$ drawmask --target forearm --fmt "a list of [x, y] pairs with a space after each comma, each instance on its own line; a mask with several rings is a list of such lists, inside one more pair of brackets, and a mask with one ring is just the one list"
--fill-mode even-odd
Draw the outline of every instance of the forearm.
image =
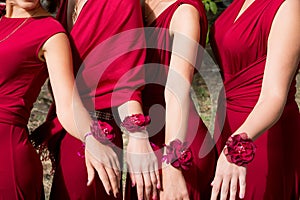
[[178, 139], [182, 141], [185, 141], [186, 137], [188, 124], [189, 114], [190, 100], [189, 91], [189, 87], [180, 91], [180, 96], [168, 90], [165, 92], [166, 106], [166, 114], [165, 135], [165, 143], [169, 145], [169, 142], [173, 140]]
[[84, 135], [88, 132], [90, 131], [91, 118], [89, 114], [85, 108], [84, 107], [77, 93], [75, 94], [74, 94], [73, 98], [69, 98], [70, 100], [68, 103], [67, 101], [65, 105], [57, 105], [57, 115], [59, 120], [64, 128], [69, 133], [73, 136], [82, 141], [84, 141]]
[[286, 98], [282, 96], [277, 96], [273, 95], [268, 97], [260, 99], [243, 124], [234, 132], [234, 134], [238, 134], [243, 132], [247, 133], [248, 137], [249, 137], [255, 140], [256, 139], [265, 131], [268, 129], [277, 122], [281, 115], [283, 111], [286, 102]]

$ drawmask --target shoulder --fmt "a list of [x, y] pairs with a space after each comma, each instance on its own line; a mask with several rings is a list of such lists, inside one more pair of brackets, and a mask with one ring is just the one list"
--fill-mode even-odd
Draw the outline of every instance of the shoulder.
[[200, 17], [198, 10], [192, 5], [188, 4], [181, 4], [175, 11], [171, 20], [170, 26], [170, 30], [173, 32], [178, 32], [187, 35], [193, 34], [193, 32], [197, 31], [198, 33], [197, 29], [199, 29], [199, 25]]
[[34, 24], [38, 27], [40, 31], [45, 32], [65, 32], [65, 30], [61, 24], [55, 18], [51, 16], [47, 16], [43, 17], [37, 17], [33, 19]]
[[[300, 1], [298, 0], [285, 0], [282, 2], [282, 6], [280, 7], [284, 7], [279, 9], [288, 10], [292, 13], [295, 13], [296, 11], [299, 15], [300, 13]], [[281, 2], [279, 0], [277, 1]]]
[[294, 22], [298, 22], [299, 25], [300, 21], [300, 1], [298, 0], [277, 0], [274, 2], [278, 2], [279, 4], [274, 17], [274, 20], [287, 21], [284, 23]]

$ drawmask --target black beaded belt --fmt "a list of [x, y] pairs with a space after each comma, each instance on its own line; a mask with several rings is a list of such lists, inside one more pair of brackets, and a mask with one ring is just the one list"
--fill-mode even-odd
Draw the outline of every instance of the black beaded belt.
[[98, 110], [91, 112], [89, 112], [91, 116], [91, 117], [95, 118], [99, 120], [104, 120], [108, 121], [113, 119], [113, 114], [110, 112]]

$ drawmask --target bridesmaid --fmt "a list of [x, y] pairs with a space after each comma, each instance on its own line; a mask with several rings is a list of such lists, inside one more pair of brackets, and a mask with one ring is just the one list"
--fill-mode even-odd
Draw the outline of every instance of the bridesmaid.
[[[143, 117], [141, 103], [141, 87], [144, 83], [144, 71], [141, 66], [144, 62], [145, 57], [144, 44], [144, 35], [142, 30], [138, 31], [138, 28], [142, 28], [142, 16], [138, 0], [63, 0], [58, 12], [57, 18], [69, 32], [74, 58], [73, 60], [78, 89], [84, 104], [92, 116], [111, 125], [115, 136], [112, 144], [95, 147], [95, 153], [101, 163], [94, 167], [100, 174], [94, 177], [94, 169], [86, 172], [91, 166], [82, 156], [78, 156], [78, 152], [82, 147], [82, 142], [63, 130], [56, 117], [54, 106], [50, 111], [47, 121], [35, 131], [34, 138], [37, 145], [42, 143], [48, 145], [49, 149], [56, 154], [56, 169], [49, 199], [106, 199], [122, 199], [121, 184], [119, 168], [122, 164], [123, 146], [122, 133], [119, 127], [120, 121], [132, 119], [136, 116]], [[146, 184], [151, 185], [150, 189], [155, 191], [159, 185], [159, 176], [156, 157], [151, 148], [146, 131], [135, 131], [134, 135], [145, 139], [132, 138], [130, 133], [127, 152], [139, 153], [146, 153], [149, 159], [135, 161], [134, 165], [137, 169], [138, 175], [136, 181], [138, 188]], [[106, 158], [112, 156], [120, 159], [115, 164], [106, 162]], [[128, 153], [128, 159], [134, 159], [135, 154]], [[143, 170], [142, 166], [146, 166], [147, 170]]]
[[[214, 170], [216, 153], [213, 144], [212, 139], [205, 125], [202, 121], [197, 112], [191, 99], [190, 92], [191, 84], [193, 76], [201, 62], [201, 54], [205, 45], [207, 29], [207, 21], [204, 8], [201, 1], [195, 0], [153, 0], [144, 2], [144, 22], [147, 42], [146, 73], [146, 86], [142, 93], [143, 95], [144, 112], [151, 115], [152, 123], [148, 128], [149, 133], [151, 137], [149, 140], [162, 149], [164, 144], [173, 147], [177, 146], [178, 150], [183, 150], [183, 153], [177, 157], [166, 149], [163, 153], [169, 156], [163, 156], [163, 162], [161, 167], [162, 173], [162, 189], [159, 196], [160, 199], [192, 199], [196, 200], [205, 199], [209, 199], [211, 192], [210, 182], [212, 181]], [[135, 197], [134, 187], [131, 191], [131, 196], [127, 193], [127, 199], [142, 199], [138, 190], [138, 197]], [[161, 158], [159, 151], [157, 151], [158, 156]], [[190, 158], [192, 153], [193, 159]], [[161, 109], [165, 109], [163, 113]]]
[[299, 199], [299, 175], [300, 121], [299, 110], [295, 101], [295, 77], [299, 68], [300, 50], [300, 1], [296, 0], [235, 0], [219, 18], [214, 25], [212, 31], [212, 45], [223, 74], [226, 96], [223, 103], [227, 105], [225, 123], [223, 129], [221, 127], [223, 115], [219, 113], [215, 136], [220, 157], [219, 157], [213, 185], [212, 200], [216, 199], [219, 194], [223, 200], [230, 196], [231, 200], [240, 198], [245, 199], [286, 200]]
[[[31, 109], [40, 91], [41, 87], [49, 75], [55, 99], [57, 103], [57, 111], [59, 119], [65, 128], [71, 133], [82, 140], [84, 134], [90, 131], [89, 126], [91, 119], [81, 103], [78, 93], [74, 89], [74, 80], [72, 68], [72, 58], [68, 39], [62, 26], [43, 8], [38, 0], [29, 1], [25, 0], [6, 0], [6, 14], [1, 16], [0, 21], [0, 65], [1, 69], [0, 78], [0, 128], [1, 132], [0, 149], [1, 152], [0, 157], [0, 199], [7, 199], [14, 200], [18, 199], [28, 200], [44, 199], [42, 179], [43, 179], [43, 170], [39, 157], [28, 138], [28, 132], [27, 125]], [[74, 125], [73, 103], [77, 105], [77, 112], [80, 113], [80, 119], [82, 123]], [[54, 1], [50, 1], [50, 9], [55, 9]], [[88, 139], [85, 147], [89, 148]], [[74, 98], [66, 98], [72, 96]]]

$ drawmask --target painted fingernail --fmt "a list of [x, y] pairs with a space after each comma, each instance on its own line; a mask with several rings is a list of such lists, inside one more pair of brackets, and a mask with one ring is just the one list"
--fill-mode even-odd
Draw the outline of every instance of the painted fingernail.
[[157, 186], [157, 189], [161, 189], [161, 188], [160, 184], [157, 184], [156, 188]]
[[131, 186], [134, 187], [135, 185], [135, 183], [132, 183]]

